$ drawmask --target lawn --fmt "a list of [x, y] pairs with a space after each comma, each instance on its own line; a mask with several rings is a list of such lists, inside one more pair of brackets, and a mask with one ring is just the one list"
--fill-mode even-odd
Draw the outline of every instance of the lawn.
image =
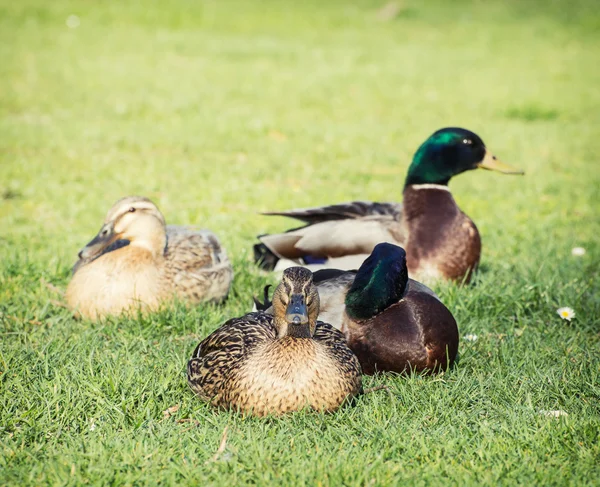
[[[243, 485], [473, 485], [488, 484], [591, 485], [600, 483], [600, 159], [600, 12], [595, 1], [401, 1], [384, 9], [385, 1], [195, 0], [111, 2], [0, 0], [0, 485], [154, 484]], [[383, 375], [366, 379], [366, 386], [388, 385], [336, 414], [297, 413], [281, 418], [254, 419], [209, 408], [190, 393], [184, 367], [198, 341], [228, 318], [245, 313], [264, 284], [276, 280], [253, 266], [251, 248], [255, 234], [286, 229], [286, 219], [260, 216], [257, 212], [362, 199], [400, 201], [405, 173], [416, 147], [435, 130], [452, 124], [476, 131], [499, 158], [527, 171], [523, 178], [473, 170], [449, 184], [461, 208], [476, 221], [483, 238], [482, 267], [471, 286], [438, 285], [436, 290], [455, 316], [462, 336], [477, 335], [475, 342], [462, 339], [456, 368], [437, 377]], [[76, 322], [60, 303], [78, 250], [95, 234], [112, 202], [127, 194], [147, 195], [159, 205], [169, 223], [202, 225], [216, 232], [227, 248], [237, 271], [232, 292], [224, 306], [204, 305], [189, 309], [180, 304], [148, 317]], [[570, 305], [577, 315], [571, 322], [559, 319], [556, 308]], [[551, 417], [539, 411], [565, 411], [569, 416]], [[573, 247], [584, 247], [585, 256], [572, 256]]]

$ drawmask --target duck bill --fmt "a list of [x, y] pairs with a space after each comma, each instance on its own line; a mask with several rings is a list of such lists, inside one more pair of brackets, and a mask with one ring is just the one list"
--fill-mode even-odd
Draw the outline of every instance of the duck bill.
[[495, 157], [490, 151], [486, 149], [485, 155], [482, 161], [477, 165], [479, 168], [496, 171], [506, 174], [513, 174], [520, 175], [524, 174], [524, 171], [510, 165], [502, 162]]
[[309, 323], [307, 307], [306, 306], [303, 295], [299, 294], [292, 294], [288, 305], [286, 311], [286, 320], [288, 324], [293, 325], [306, 325]]
[[119, 238], [119, 235], [114, 232], [114, 228], [112, 222], [109, 222], [102, 227], [98, 233], [79, 253], [79, 258], [83, 261], [90, 261], [102, 254], [105, 249]]

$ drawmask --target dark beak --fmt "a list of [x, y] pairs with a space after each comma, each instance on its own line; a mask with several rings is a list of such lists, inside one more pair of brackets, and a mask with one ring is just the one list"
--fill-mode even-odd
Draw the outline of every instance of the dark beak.
[[297, 325], [304, 325], [309, 323], [307, 309], [305, 303], [304, 296], [300, 294], [292, 294], [288, 305], [286, 311], [286, 319], [287, 323]]
[[78, 254], [80, 259], [87, 262], [102, 254], [103, 251], [116, 240], [118, 239], [119, 235], [115, 234], [113, 223], [109, 222], [102, 226], [99, 232]]

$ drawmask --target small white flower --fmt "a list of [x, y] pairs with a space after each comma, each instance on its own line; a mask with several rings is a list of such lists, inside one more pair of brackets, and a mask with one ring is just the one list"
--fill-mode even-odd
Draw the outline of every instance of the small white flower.
[[94, 431], [96, 429], [96, 425], [94, 421], [93, 420], [89, 428], [90, 431]]
[[585, 255], [586, 251], [585, 248], [581, 247], [574, 247], [571, 252], [573, 256], [581, 256]]
[[466, 341], [474, 342], [478, 340], [478, 335], [472, 334], [468, 334], [463, 337], [463, 339]]
[[80, 26], [80, 18], [76, 15], [69, 15], [66, 20], [66, 24], [68, 28], [73, 29], [75, 29]]
[[548, 417], [552, 417], [556, 418], [563, 417], [567, 417], [568, 413], [564, 411], [560, 410], [540, 410], [537, 412], [541, 415]]
[[568, 307], [562, 307], [558, 309], [557, 310], [557, 314], [563, 319], [569, 321], [575, 317], [575, 313], [573, 309]]

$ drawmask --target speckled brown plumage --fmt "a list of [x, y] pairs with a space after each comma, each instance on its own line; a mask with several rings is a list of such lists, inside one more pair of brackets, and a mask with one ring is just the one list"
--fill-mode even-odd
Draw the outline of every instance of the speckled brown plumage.
[[195, 302], [209, 301], [220, 302], [227, 296], [233, 279], [233, 269], [224, 250], [216, 236], [208, 230], [196, 230], [184, 227], [167, 226], [167, 245], [164, 252], [164, 282], [168, 293], [172, 287], [179, 298]]
[[[317, 310], [308, 303], [312, 331], [310, 336], [290, 336], [290, 329], [277, 321], [284, 318], [286, 305], [283, 300], [275, 315], [262, 312], [250, 313], [242, 317], [230, 320], [199, 344], [188, 364], [187, 372], [189, 385], [196, 394], [213, 405], [238, 410], [260, 416], [271, 414], [282, 414], [308, 407], [321, 411], [334, 411], [346, 401], [360, 393], [362, 389], [360, 365], [356, 357], [347, 346], [344, 335], [326, 323], [316, 321]], [[291, 295], [301, 288], [294, 285], [287, 290], [282, 282], [278, 288], [281, 295]]]

